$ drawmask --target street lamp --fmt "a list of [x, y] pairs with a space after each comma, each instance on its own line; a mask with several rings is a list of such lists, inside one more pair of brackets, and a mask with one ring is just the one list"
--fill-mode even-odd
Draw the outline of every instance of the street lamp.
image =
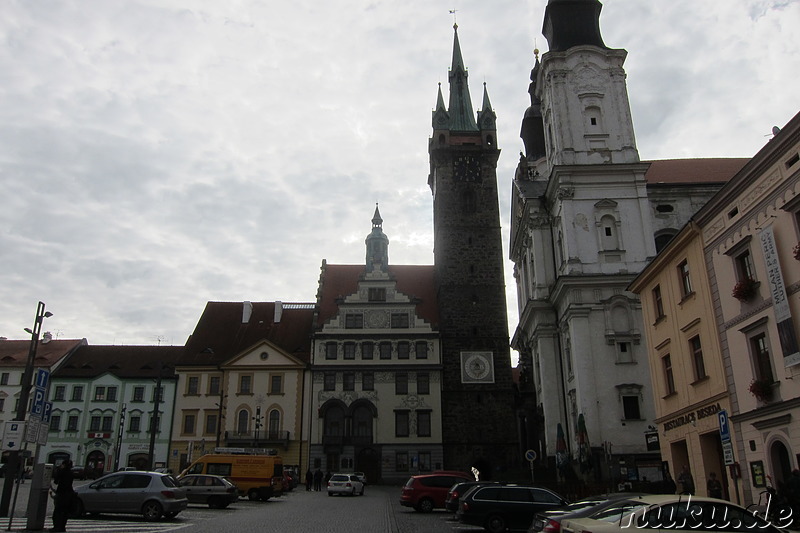
[[[28, 410], [28, 404], [32, 382], [34, 366], [43, 319], [54, 315], [49, 312], [45, 312], [45, 304], [39, 301], [33, 328], [25, 328], [25, 331], [31, 334], [31, 341], [24, 371], [21, 382], [21, 388], [15, 421], [24, 421]], [[9, 451], [7, 465], [6, 476], [0, 501], [0, 516], [4, 517], [8, 516], [10, 503], [14, 480], [19, 477], [20, 461], [20, 455], [18, 450]]]
[[255, 431], [254, 436], [254, 441], [253, 446], [254, 448], [258, 446], [259, 431], [262, 425], [261, 422], [262, 418], [261, 413], [261, 407], [259, 404], [256, 408], [256, 415], [252, 418], [255, 422], [254, 427]]

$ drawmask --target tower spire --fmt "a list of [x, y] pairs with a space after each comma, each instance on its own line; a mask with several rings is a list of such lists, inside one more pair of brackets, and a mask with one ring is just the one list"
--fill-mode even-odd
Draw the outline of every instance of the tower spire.
[[366, 268], [369, 273], [377, 268], [383, 271], [387, 271], [388, 267], [388, 246], [389, 240], [382, 230], [382, 224], [383, 220], [380, 214], [377, 202], [376, 207], [372, 220], [372, 230], [365, 240], [366, 248]]
[[450, 131], [478, 131], [473, 111], [467, 80], [468, 75], [464, 66], [457, 30], [459, 25], [454, 24], [454, 38], [452, 64], [449, 76], [450, 93], [448, 110], [450, 115]]

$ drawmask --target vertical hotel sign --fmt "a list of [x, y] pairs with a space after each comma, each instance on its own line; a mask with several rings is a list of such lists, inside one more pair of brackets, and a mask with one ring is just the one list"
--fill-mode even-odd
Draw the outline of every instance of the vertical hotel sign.
[[771, 225], [761, 230], [760, 237], [766, 265], [771, 297], [773, 301], [773, 305], [785, 367], [800, 364], [800, 351], [788, 301], [778, 258], [772, 226]]

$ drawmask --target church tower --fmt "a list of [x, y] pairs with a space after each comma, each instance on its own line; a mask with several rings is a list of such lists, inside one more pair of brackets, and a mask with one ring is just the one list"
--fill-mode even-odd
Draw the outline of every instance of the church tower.
[[508, 330], [496, 172], [500, 151], [497, 147], [495, 114], [492, 110], [485, 84], [481, 109], [474, 115], [456, 25], [454, 25], [454, 42], [451, 68], [449, 74], [449, 104], [446, 108], [440, 85], [432, 120], [433, 134], [429, 142], [430, 172], [428, 180], [433, 195], [435, 280], [440, 312], [443, 375], [442, 392], [442, 420], [444, 463], [446, 469], [478, 468], [482, 479], [489, 479], [496, 470], [505, 468], [516, 461], [517, 454]]

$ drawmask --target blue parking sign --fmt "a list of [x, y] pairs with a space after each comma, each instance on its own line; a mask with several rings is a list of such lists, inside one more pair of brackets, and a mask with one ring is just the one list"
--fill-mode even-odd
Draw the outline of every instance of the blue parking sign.
[[731, 437], [730, 436], [729, 420], [728, 418], [727, 411], [723, 409], [718, 412], [719, 428], [720, 434], [720, 438], [722, 442], [730, 441]]
[[45, 396], [45, 392], [43, 389], [35, 388], [33, 394], [33, 400], [31, 408], [31, 414], [40, 416], [44, 413]]

